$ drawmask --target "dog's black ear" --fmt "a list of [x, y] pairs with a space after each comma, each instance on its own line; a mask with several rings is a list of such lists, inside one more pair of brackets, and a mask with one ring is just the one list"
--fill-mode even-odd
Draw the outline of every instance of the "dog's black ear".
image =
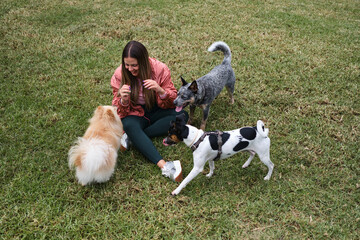
[[197, 93], [198, 89], [197, 82], [195, 81], [193, 81], [189, 87], [189, 88], [193, 93]]
[[188, 84], [183, 78], [184, 77], [180, 76], [182, 82], [182, 86], [184, 86]]
[[170, 121], [170, 127], [173, 127], [175, 125], [175, 121], [171, 120], [173, 121]]
[[184, 122], [185, 122], [185, 114], [183, 113], [176, 116], [176, 122], [181, 122], [179, 123]]
[[170, 131], [173, 131], [171, 130], [176, 128], [176, 122], [174, 121], [170, 121], [170, 123], [168, 131], [170, 134]]

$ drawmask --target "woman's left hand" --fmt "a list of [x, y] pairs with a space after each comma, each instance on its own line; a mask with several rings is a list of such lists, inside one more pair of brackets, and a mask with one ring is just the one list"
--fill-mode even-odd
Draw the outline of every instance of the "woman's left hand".
[[159, 85], [156, 81], [149, 79], [143, 81], [143, 84], [146, 89], [148, 89], [156, 91], [159, 95], [161, 95], [165, 93], [165, 90], [159, 86]]

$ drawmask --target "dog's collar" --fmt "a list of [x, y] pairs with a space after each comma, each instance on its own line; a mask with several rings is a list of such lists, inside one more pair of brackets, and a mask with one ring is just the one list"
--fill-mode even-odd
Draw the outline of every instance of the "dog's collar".
[[[199, 144], [203, 141], [206, 136], [213, 135], [217, 135], [218, 141], [218, 153], [214, 160], [218, 160], [219, 159], [221, 154], [222, 154], [222, 136], [223, 132], [218, 130], [214, 132], [204, 132], [203, 135], [192, 145], [191, 143], [191, 147], [192, 151], [194, 151], [198, 148]], [[196, 140], [197, 135], [193, 141]]]
[[198, 134], [200, 130], [198, 130], [195, 137], [191, 143], [190, 145], [192, 149], [193, 142], [194, 143], [197, 138]]

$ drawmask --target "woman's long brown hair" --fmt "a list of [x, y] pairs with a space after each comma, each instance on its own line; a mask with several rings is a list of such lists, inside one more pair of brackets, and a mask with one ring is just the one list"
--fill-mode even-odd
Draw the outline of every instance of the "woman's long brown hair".
[[[134, 104], [136, 104], [138, 100], [140, 88], [142, 88], [145, 100], [146, 109], [150, 110], [156, 102], [156, 96], [154, 91], [147, 89], [143, 87], [142, 82], [140, 85], [138, 79], [142, 80], [151, 79], [151, 69], [148, 52], [144, 45], [139, 42], [135, 41], [130, 41], [125, 47], [122, 54], [122, 82], [120, 88], [125, 84], [130, 86], [131, 88], [130, 101]], [[137, 59], [139, 67], [139, 72], [137, 77], [133, 76], [129, 70], [125, 68], [124, 58], [128, 58], [129, 57]]]

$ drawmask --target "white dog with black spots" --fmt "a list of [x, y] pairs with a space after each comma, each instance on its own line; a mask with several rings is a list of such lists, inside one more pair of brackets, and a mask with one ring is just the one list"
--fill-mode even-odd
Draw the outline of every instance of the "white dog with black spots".
[[173, 196], [179, 194], [181, 190], [203, 170], [206, 162], [209, 162], [210, 172], [205, 176], [212, 177], [214, 170], [214, 160], [220, 159], [225, 159], [239, 152], [246, 151], [250, 153], [250, 156], [242, 167], [244, 168], [248, 167], [256, 153], [260, 159], [268, 168], [268, 172], [264, 179], [265, 180], [269, 180], [272, 174], [274, 166], [270, 159], [270, 140], [268, 136], [269, 130], [263, 126], [265, 125], [260, 119], [257, 123], [257, 127], [245, 127], [229, 131], [219, 132], [207, 132], [185, 123], [184, 115], [177, 115], [176, 121], [172, 121], [169, 130], [168, 136], [163, 140], [163, 144], [167, 146], [175, 144], [182, 141], [189, 147], [193, 148], [193, 160], [194, 166], [190, 173], [172, 193]]

